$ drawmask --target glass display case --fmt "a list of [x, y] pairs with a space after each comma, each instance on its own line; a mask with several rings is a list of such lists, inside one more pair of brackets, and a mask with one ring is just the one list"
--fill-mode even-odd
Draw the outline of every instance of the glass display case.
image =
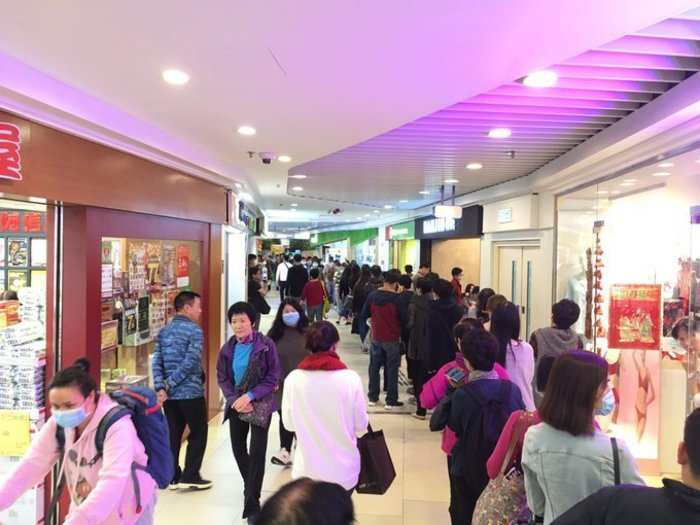
[[101, 304], [101, 387], [105, 392], [117, 389], [124, 385], [150, 384], [150, 359], [155, 347], [155, 339], [159, 332], [174, 315], [174, 300], [179, 291], [188, 290], [200, 292], [202, 288], [201, 255], [201, 243], [193, 241], [179, 241], [144, 239], [103, 238], [101, 248], [102, 267]]

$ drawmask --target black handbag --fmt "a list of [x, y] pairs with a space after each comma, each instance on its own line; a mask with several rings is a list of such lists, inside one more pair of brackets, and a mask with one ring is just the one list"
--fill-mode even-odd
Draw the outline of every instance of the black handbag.
[[373, 431], [370, 424], [368, 426], [368, 432], [358, 440], [357, 444], [361, 459], [361, 468], [358, 481], [357, 492], [361, 494], [367, 494], [384, 495], [395, 479], [396, 473], [386, 442], [383, 431]]

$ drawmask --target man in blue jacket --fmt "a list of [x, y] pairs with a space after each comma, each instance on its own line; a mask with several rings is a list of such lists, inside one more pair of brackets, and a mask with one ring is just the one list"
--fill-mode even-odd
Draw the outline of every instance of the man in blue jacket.
[[[171, 491], [180, 488], [207, 489], [212, 486], [212, 482], [201, 478], [200, 470], [206, 448], [208, 432], [207, 409], [204, 394], [204, 374], [202, 368], [203, 332], [198, 323], [202, 312], [200, 295], [190, 291], [182, 291], [176, 297], [174, 303], [176, 315], [168, 325], [161, 330], [157, 338], [152, 364], [154, 383], [160, 401], [163, 405], [169, 427], [171, 449], [175, 466], [175, 476], [170, 486]], [[180, 449], [185, 426], [189, 427], [190, 432], [188, 440], [184, 471], [180, 469], [179, 462]]]

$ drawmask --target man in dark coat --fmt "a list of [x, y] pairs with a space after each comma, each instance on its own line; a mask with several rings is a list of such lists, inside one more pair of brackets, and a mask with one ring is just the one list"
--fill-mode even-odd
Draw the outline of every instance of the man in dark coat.
[[426, 410], [420, 405], [420, 395], [424, 384], [431, 377], [428, 372], [430, 340], [429, 331], [430, 305], [434, 301], [432, 291], [433, 281], [421, 277], [417, 282], [417, 291], [411, 298], [409, 306], [409, 320], [408, 324], [409, 336], [409, 341], [407, 355], [409, 366], [411, 370], [414, 393], [417, 400], [417, 407], [414, 416], [418, 419], [426, 419]]

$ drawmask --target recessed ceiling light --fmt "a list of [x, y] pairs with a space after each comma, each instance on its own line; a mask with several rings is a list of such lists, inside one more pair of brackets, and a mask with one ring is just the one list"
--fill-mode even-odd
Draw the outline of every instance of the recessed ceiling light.
[[251, 136], [256, 134], [256, 130], [252, 126], [246, 125], [242, 125], [237, 130], [239, 134], [246, 136]]
[[624, 182], [619, 185], [622, 187], [630, 187], [635, 185], [635, 183], [633, 182]]
[[393, 207], [393, 205], [387, 204], [385, 206], [384, 204], [384, 209], [392, 209]]
[[612, 195], [617, 195], [621, 193], [619, 190], [614, 190], [612, 191], [611, 192]]
[[609, 193], [607, 190], [598, 190], [597, 193], [599, 195], [605, 195]]
[[294, 208], [292, 208], [288, 211], [291, 212], [297, 212], [298, 210]]
[[167, 69], [162, 72], [162, 77], [165, 82], [169, 84], [179, 86], [184, 85], [188, 83], [190, 79], [189, 75], [183, 71], [176, 69]]
[[299, 186], [295, 186], [291, 188], [293, 190], [291, 191], [299, 192], [303, 191], [303, 187]]
[[376, 214], [380, 213], [380, 210], [374, 210], [372, 211]]
[[479, 170], [483, 168], [483, 166], [481, 163], [475, 162], [474, 163], [470, 163], [466, 165], [466, 169], [471, 170]]
[[656, 172], [652, 174], [652, 176], [657, 177], [667, 177], [671, 175], [671, 173], [669, 172]]
[[444, 181], [446, 185], [447, 184], [458, 184], [459, 182], [459, 180], [455, 179], [448, 179]]
[[510, 129], [506, 128], [494, 128], [488, 132], [488, 137], [496, 139], [502, 139], [509, 138], [512, 133]]
[[674, 163], [670, 162], [663, 162], [658, 165], [658, 167], [663, 168], [669, 168], [674, 166]]
[[406, 203], [410, 202], [406, 199], [403, 199], [398, 202], [402, 203]]
[[281, 155], [277, 157], [277, 160], [281, 162], [286, 163], [290, 162], [292, 159], [290, 156], [286, 155]]
[[306, 179], [307, 177], [307, 175], [303, 174], [293, 174], [295, 175], [291, 175], [290, 178], [297, 179]]
[[297, 207], [298, 205], [297, 203], [293, 203], [292, 202], [291, 207]]
[[523, 79], [523, 84], [528, 87], [539, 88], [545, 88], [555, 86], [558, 80], [558, 76], [556, 72], [548, 70], [542, 70], [531, 73]]
[[624, 178], [623, 183], [628, 183], [633, 184], [637, 182], [637, 179], [625, 179]]
[[429, 195], [430, 193], [429, 191], [423, 190], [425, 191], [420, 191], [419, 194], [422, 195]]

